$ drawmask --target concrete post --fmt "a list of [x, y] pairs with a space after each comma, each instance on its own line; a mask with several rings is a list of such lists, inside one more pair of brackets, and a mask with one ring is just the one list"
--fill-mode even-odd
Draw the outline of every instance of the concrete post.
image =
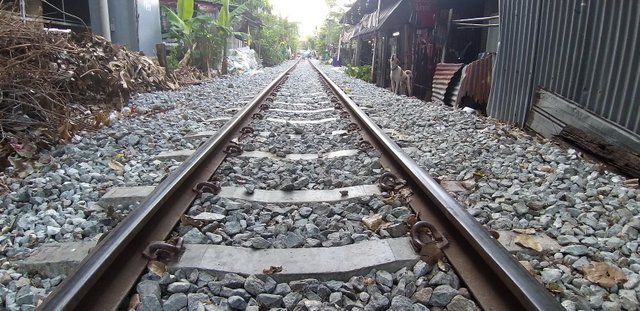
[[111, 41], [111, 33], [110, 24], [109, 9], [108, 0], [99, 0], [100, 23], [102, 32], [101, 34], [106, 40]]

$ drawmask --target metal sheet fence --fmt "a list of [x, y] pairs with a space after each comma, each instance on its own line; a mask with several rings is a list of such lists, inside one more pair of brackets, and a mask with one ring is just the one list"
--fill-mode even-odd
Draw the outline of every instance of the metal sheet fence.
[[537, 87], [541, 87], [574, 101], [580, 106], [636, 134], [640, 134], [640, 45], [640, 0], [503, 0], [500, 4], [501, 25], [500, 30], [500, 43], [488, 113], [494, 117], [523, 125], [532, 104], [533, 93]]
[[533, 90], [534, 67], [535, 55], [534, 47], [538, 36], [539, 0], [501, 0], [500, 5], [500, 40], [492, 84], [492, 88], [487, 109], [489, 115], [496, 118], [513, 122], [523, 124], [530, 106]]

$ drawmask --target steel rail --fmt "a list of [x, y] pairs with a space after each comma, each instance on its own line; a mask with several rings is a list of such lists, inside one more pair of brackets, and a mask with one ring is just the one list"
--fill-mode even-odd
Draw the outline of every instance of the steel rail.
[[212, 137], [208, 140], [174, 172], [161, 182], [145, 200], [110, 232], [63, 282], [59, 285], [55, 289], [38, 308], [38, 310], [116, 310], [126, 297], [146, 266], [147, 260], [141, 255], [142, 251], [150, 242], [166, 239], [181, 216], [196, 197], [196, 193], [191, 189], [200, 182], [207, 181], [213, 174], [217, 166], [226, 157], [220, 150], [237, 134], [240, 127], [249, 122], [250, 116], [297, 64], [297, 62], [275, 79], [241, 110]]
[[[327, 83], [340, 100], [344, 102], [355, 118], [367, 130], [368, 135], [381, 150], [394, 161], [390, 164], [397, 166], [401, 172], [401, 176], [409, 176], [414, 191], [419, 190], [422, 195], [413, 196], [410, 204], [416, 211], [421, 219], [432, 222], [449, 240], [450, 246], [442, 250], [457, 271], [458, 271], [476, 299], [485, 310], [540, 310], [545, 311], [564, 310], [560, 303], [500, 244], [495, 240], [483, 226], [460, 205], [432, 178], [367, 116], [365, 112], [316, 66], [312, 63], [315, 69]], [[474, 275], [466, 279], [465, 276]], [[417, 209], [414, 205], [419, 205]]]

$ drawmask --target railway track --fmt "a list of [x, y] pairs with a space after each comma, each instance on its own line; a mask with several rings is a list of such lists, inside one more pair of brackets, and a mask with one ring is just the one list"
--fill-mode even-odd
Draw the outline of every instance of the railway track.
[[196, 150], [180, 152], [187, 158], [182, 165], [148, 195], [145, 201], [104, 238], [74, 272], [48, 296], [40, 310], [110, 310], [133, 305], [145, 310], [189, 307], [190, 311], [225, 305], [236, 309], [287, 308], [292, 310], [347, 309], [376, 310], [429, 307], [454, 309], [461, 306], [491, 310], [562, 310], [560, 304], [471, 216], [410, 158], [341, 90], [313, 65], [305, 60], [283, 73]]

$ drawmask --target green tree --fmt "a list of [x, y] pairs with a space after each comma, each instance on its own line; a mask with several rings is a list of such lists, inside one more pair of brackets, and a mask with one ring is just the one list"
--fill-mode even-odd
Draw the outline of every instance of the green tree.
[[324, 0], [331, 11], [323, 23], [319, 28], [313, 38], [309, 40], [310, 45], [321, 55], [324, 55], [330, 58], [334, 54], [337, 52], [340, 36], [342, 33], [342, 25], [339, 23], [344, 13], [344, 8], [337, 5], [336, 0]]
[[272, 5], [270, 4], [268, 0], [231, 0], [231, 4], [238, 5], [244, 5], [248, 11], [253, 13], [257, 15], [262, 14], [271, 14], [272, 9]]
[[259, 15], [263, 21], [264, 25], [257, 34], [255, 41], [260, 56], [265, 66], [272, 66], [280, 63], [287, 59], [289, 55], [289, 51], [293, 51], [297, 50], [299, 41], [299, 34], [297, 24], [289, 21], [285, 18], [268, 14]]
[[180, 65], [186, 65], [192, 60], [197, 61], [200, 68], [208, 71], [210, 62], [221, 65], [221, 73], [225, 75], [228, 71], [227, 49], [229, 40], [233, 37], [247, 38], [247, 34], [232, 31], [242, 15], [246, 11], [252, 12], [263, 21], [263, 25], [254, 36], [254, 43], [264, 64], [268, 66], [277, 64], [287, 59], [289, 51], [295, 51], [298, 46], [299, 39], [297, 24], [290, 22], [286, 19], [272, 14], [272, 7], [268, 0], [220, 0], [221, 7], [218, 18], [214, 20], [206, 16], [194, 16], [194, 0], [178, 0], [178, 6], [175, 13], [167, 7], [163, 7], [171, 24], [171, 35], [178, 40], [184, 55], [180, 61]]

